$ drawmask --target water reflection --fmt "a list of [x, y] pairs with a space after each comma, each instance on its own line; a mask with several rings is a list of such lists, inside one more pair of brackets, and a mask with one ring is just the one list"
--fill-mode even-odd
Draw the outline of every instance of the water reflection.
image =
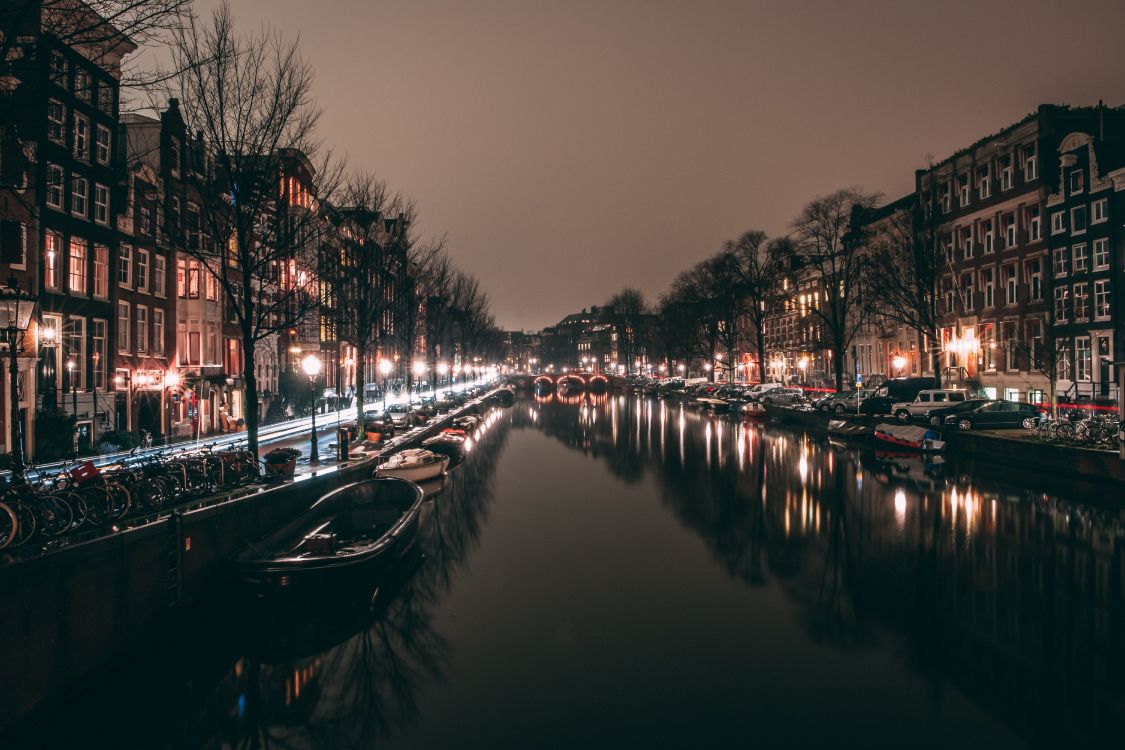
[[[607, 408], [605, 400], [574, 397], [565, 403], [543, 399], [513, 418], [519, 428], [531, 413], [535, 424], [568, 446], [603, 459], [617, 477], [632, 484], [650, 471], [657, 479], [665, 506], [682, 524], [697, 533], [729, 573], [753, 587], [777, 585], [800, 607], [802, 626], [815, 640], [849, 652], [888, 647], [910, 672], [927, 680], [935, 704], [952, 685], [1028, 740], [1082, 742], [1119, 733], [1125, 726], [1123, 604], [1125, 597], [1125, 524], [1120, 510], [1105, 505], [1098, 487], [1064, 486], [1064, 492], [1043, 492], [1044, 484], [998, 468], [908, 454], [852, 449], [799, 433], [728, 422], [669, 403], [640, 398], [618, 399]], [[667, 441], [676, 441], [678, 451], [666, 453]], [[656, 431], [656, 441], [640, 438]]]

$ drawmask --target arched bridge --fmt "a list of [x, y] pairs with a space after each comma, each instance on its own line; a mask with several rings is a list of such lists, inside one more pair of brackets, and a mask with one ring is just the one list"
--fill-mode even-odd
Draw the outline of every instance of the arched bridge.
[[519, 389], [530, 390], [547, 388], [552, 389], [563, 387], [585, 390], [610, 390], [622, 387], [624, 382], [620, 377], [602, 373], [574, 372], [566, 373], [543, 373], [535, 375], [514, 375], [509, 377], [509, 382]]

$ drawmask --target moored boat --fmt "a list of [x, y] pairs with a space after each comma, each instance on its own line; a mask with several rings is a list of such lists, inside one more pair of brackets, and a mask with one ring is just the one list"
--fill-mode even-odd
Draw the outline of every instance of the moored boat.
[[438, 434], [422, 441], [422, 447], [435, 453], [449, 457], [451, 466], [461, 462], [464, 458], [466, 435], [462, 430], [445, 430]]
[[837, 437], [852, 441], [865, 441], [873, 437], [874, 427], [868, 423], [844, 419], [833, 419], [828, 422], [827, 431], [830, 436]]
[[378, 466], [375, 471], [375, 477], [393, 477], [414, 482], [424, 481], [444, 474], [450, 462], [449, 455], [440, 455], [430, 450], [419, 448], [402, 450], [393, 454], [383, 463]]
[[760, 402], [747, 402], [741, 406], [739, 413], [742, 418], [754, 420], [759, 419], [764, 419], [767, 415], [766, 409]]
[[941, 440], [938, 432], [921, 426], [886, 423], [880, 423], [874, 427], [874, 438], [882, 443], [912, 450], [930, 452], [944, 450], [945, 442]]
[[322, 496], [305, 512], [260, 541], [245, 548], [233, 561], [240, 581], [260, 598], [287, 598], [331, 593], [354, 584], [369, 582], [373, 573], [388, 566], [411, 546], [416, 535], [423, 492], [416, 484], [393, 478], [379, 478], [352, 483]]

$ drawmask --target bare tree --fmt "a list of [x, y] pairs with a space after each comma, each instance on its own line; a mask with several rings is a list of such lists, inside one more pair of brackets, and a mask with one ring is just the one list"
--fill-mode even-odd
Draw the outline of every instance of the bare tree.
[[747, 302], [744, 308], [744, 313], [748, 323], [754, 328], [754, 338], [759, 367], [759, 377], [764, 380], [766, 356], [765, 345], [765, 323], [776, 311], [781, 295], [781, 283], [784, 267], [784, 258], [788, 251], [788, 239], [781, 239], [768, 244], [765, 233], [758, 231], [747, 231], [736, 240], [727, 243], [726, 248], [735, 258], [739, 285]]
[[793, 222], [792, 243], [788, 250], [792, 270], [801, 278], [811, 282], [816, 299], [807, 309], [820, 325], [821, 343], [832, 355], [836, 391], [842, 390], [845, 353], [864, 322], [866, 311], [861, 305], [864, 262], [861, 232], [856, 231], [851, 221], [854, 208], [869, 209], [875, 205], [878, 196], [850, 188], [817, 198], [810, 202]]
[[620, 357], [627, 369], [633, 369], [643, 343], [647, 338], [645, 330], [649, 312], [647, 303], [642, 292], [632, 287], [625, 287], [614, 295], [605, 303], [603, 319], [614, 326], [618, 337], [618, 346]]
[[1023, 318], [1025, 327], [1019, 339], [1008, 344], [1016, 349], [1017, 355], [1025, 359], [1029, 369], [1043, 375], [1048, 382], [1048, 391], [1052, 416], [1058, 417], [1058, 383], [1061, 373], [1067, 372], [1071, 366], [1071, 340], [1056, 324], [1055, 310], [1048, 304], [1043, 309], [1029, 312], [1025, 310]]
[[365, 391], [368, 357], [385, 342], [393, 330], [395, 304], [394, 291], [397, 280], [406, 270], [406, 256], [403, 241], [408, 232], [404, 216], [399, 214], [400, 199], [389, 194], [385, 185], [372, 176], [360, 174], [349, 178], [342, 188], [335, 208], [330, 211], [335, 257], [333, 262], [322, 264], [322, 281], [328, 283], [342, 302], [338, 306], [338, 337], [356, 348], [359, 378], [356, 395], [357, 413], [360, 435], [364, 432]]
[[193, 18], [178, 35], [173, 50], [176, 68], [184, 72], [175, 81], [188, 131], [201, 134], [208, 162], [187, 175], [199, 197], [202, 242], [185, 244], [184, 252], [200, 261], [221, 285], [239, 329], [245, 365], [246, 424], [250, 449], [257, 453], [259, 413], [255, 347], [280, 331], [301, 325], [318, 300], [317, 276], [321, 245], [325, 240], [321, 206], [328, 205], [342, 170], [314, 135], [319, 117], [312, 95], [313, 72], [294, 43], [285, 42], [270, 28], [251, 35], [237, 35], [228, 6], [222, 5], [205, 25]]
[[870, 223], [871, 229], [865, 236], [868, 262], [865, 274], [865, 285], [876, 314], [911, 329], [928, 342], [932, 370], [941, 385], [941, 342], [939, 330], [942, 292], [941, 283], [947, 257], [940, 245], [936, 228], [936, 210], [923, 211], [913, 197], [909, 202], [894, 209], [892, 213], [872, 221], [874, 211], [859, 209], [855, 217], [858, 224]]

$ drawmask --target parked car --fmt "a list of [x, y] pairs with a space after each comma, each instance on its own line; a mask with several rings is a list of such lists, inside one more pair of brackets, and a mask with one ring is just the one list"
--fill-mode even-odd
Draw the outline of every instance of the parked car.
[[407, 429], [414, 426], [416, 422], [416, 414], [412, 406], [408, 404], [393, 404], [388, 407], [387, 412], [391, 417], [393, 425], [397, 428]]
[[927, 389], [919, 392], [913, 401], [895, 403], [892, 407], [892, 411], [899, 420], [906, 421], [913, 417], [925, 417], [933, 408], [942, 408], [953, 403], [960, 403], [967, 400], [967, 391], [956, 389]]
[[870, 388], [833, 393], [819, 399], [814, 402], [817, 408], [821, 411], [841, 414], [847, 412], [855, 412], [857, 408], [857, 402], [861, 402], [872, 395], [876, 389]]
[[757, 399], [763, 404], [791, 404], [805, 401], [805, 395], [803, 390], [798, 387], [789, 387], [783, 386], [779, 388], [771, 388]]
[[944, 419], [944, 425], [955, 426], [960, 430], [966, 431], [978, 428], [990, 429], [1022, 427], [1025, 419], [1039, 417], [1044, 415], [1040, 407], [1027, 403], [1007, 401], [991, 401], [964, 413], [947, 415]]
[[763, 382], [750, 387], [747, 395], [754, 400], [760, 400], [765, 393], [778, 388], [785, 388], [784, 384], [776, 382]]
[[939, 385], [933, 377], [907, 377], [905, 378], [894, 378], [886, 381], [878, 387], [872, 396], [864, 400], [860, 407], [861, 413], [876, 415], [893, 413], [892, 409], [896, 403], [913, 401], [919, 392], [928, 389], [936, 389]]
[[931, 409], [926, 418], [929, 424], [936, 426], [944, 424], [946, 416], [963, 414], [974, 410], [988, 403], [996, 402], [996, 399], [969, 399], [958, 403], [949, 405], [944, 407]]

